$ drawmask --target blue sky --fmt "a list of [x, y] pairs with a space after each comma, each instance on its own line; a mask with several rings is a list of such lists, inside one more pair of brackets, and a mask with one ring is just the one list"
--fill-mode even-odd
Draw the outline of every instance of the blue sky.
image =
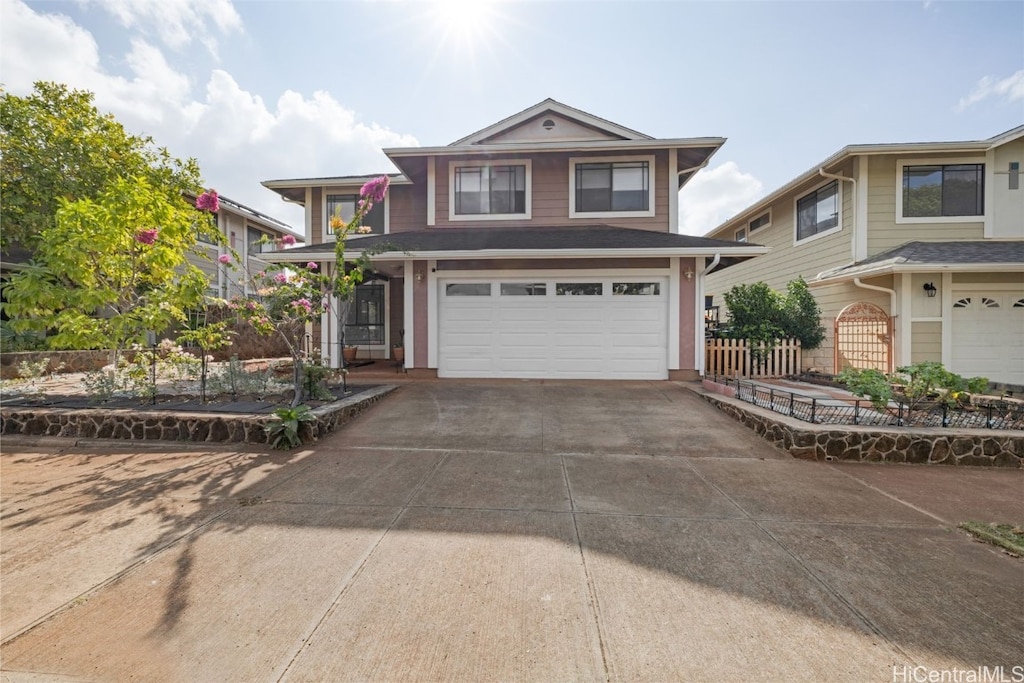
[[133, 131], [148, 133], [178, 157], [196, 156], [209, 184], [225, 194], [299, 227], [302, 214], [259, 185], [262, 179], [392, 171], [380, 147], [445, 144], [549, 97], [657, 137], [724, 136], [728, 142], [679, 197], [684, 231], [699, 235], [847, 144], [985, 138], [1024, 123], [1024, 2], [582, 2], [403, 2], [380, 0], [341, 2], [193, 0], [80, 0], [37, 2], [0, 0], [0, 81], [9, 92], [24, 94], [38, 78], [96, 92], [98, 107], [115, 115]]

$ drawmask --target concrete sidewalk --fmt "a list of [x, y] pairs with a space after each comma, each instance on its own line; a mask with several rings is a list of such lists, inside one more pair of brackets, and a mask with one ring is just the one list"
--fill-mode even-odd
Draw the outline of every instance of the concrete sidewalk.
[[876, 680], [893, 681], [893, 667], [942, 669], [1024, 665], [1024, 562], [970, 539], [953, 525], [965, 519], [1024, 523], [1024, 471], [827, 464], [791, 460], [683, 388], [670, 382], [411, 382], [344, 429], [311, 448], [291, 453], [222, 450], [132, 451], [109, 446], [33, 448], [4, 443], [0, 467], [2, 492], [1, 681], [225, 681]]

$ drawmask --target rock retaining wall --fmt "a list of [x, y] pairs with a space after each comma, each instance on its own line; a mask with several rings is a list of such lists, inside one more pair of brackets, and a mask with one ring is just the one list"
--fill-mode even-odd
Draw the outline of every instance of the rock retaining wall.
[[[274, 417], [265, 415], [210, 414], [136, 410], [72, 409], [57, 409], [12, 407], [0, 410], [0, 434], [11, 435], [197, 442], [227, 442], [265, 444], [268, 440], [263, 426]], [[347, 399], [313, 409], [316, 421], [306, 425], [314, 440], [342, 426], [396, 388], [392, 385], [373, 388]]]
[[701, 394], [705, 399], [773, 444], [790, 452], [793, 457], [812, 460], [832, 460], [957, 465], [962, 466], [993, 466], [1024, 468], [1024, 433], [1019, 431], [898, 428], [818, 426], [802, 422], [732, 398], [728, 388], [705, 381], [706, 393]]

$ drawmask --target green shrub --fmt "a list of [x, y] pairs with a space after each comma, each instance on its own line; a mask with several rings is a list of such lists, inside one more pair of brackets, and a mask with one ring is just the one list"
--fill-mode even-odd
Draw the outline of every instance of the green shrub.
[[821, 323], [821, 310], [803, 279], [799, 278], [788, 283], [786, 296], [771, 289], [764, 282], [736, 285], [724, 294], [729, 317], [728, 337], [749, 340], [761, 347], [762, 354], [774, 348], [777, 339], [795, 338], [799, 340], [803, 349], [817, 349], [824, 339], [825, 329]]
[[303, 443], [299, 433], [302, 424], [316, 420], [308, 406], [301, 405], [294, 408], [280, 408], [274, 411], [275, 418], [266, 424], [264, 428], [267, 433], [273, 448], [283, 450], [293, 449]]
[[887, 374], [875, 369], [846, 368], [836, 377], [855, 395], [868, 397], [876, 408], [883, 410], [891, 399], [898, 398], [912, 409], [924, 402], [937, 401], [953, 406], [964, 402], [965, 396], [985, 392], [988, 386], [988, 379], [983, 377], [965, 378], [949, 371], [940, 362], [927, 361], [897, 368], [895, 372]]

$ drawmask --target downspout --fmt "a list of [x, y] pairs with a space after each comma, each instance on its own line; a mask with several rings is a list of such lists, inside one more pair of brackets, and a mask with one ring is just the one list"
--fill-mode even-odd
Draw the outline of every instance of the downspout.
[[[855, 235], [857, 223], [856, 209], [857, 197], [857, 179], [835, 174], [827, 173], [823, 167], [819, 167], [819, 174], [823, 177], [837, 180], [850, 182], [853, 186], [854, 195], [851, 204], [851, 215], [852, 221], [850, 245], [851, 245], [851, 262], [856, 262], [856, 235]], [[840, 206], [838, 211], [842, 212], [842, 206]]]
[[697, 284], [695, 288], [696, 311], [700, 311], [699, 324], [695, 326], [695, 364], [700, 377], [704, 377], [706, 362], [706, 347], [704, 316], [704, 276], [715, 268], [721, 262], [721, 252], [717, 252], [710, 263], [697, 273]]

